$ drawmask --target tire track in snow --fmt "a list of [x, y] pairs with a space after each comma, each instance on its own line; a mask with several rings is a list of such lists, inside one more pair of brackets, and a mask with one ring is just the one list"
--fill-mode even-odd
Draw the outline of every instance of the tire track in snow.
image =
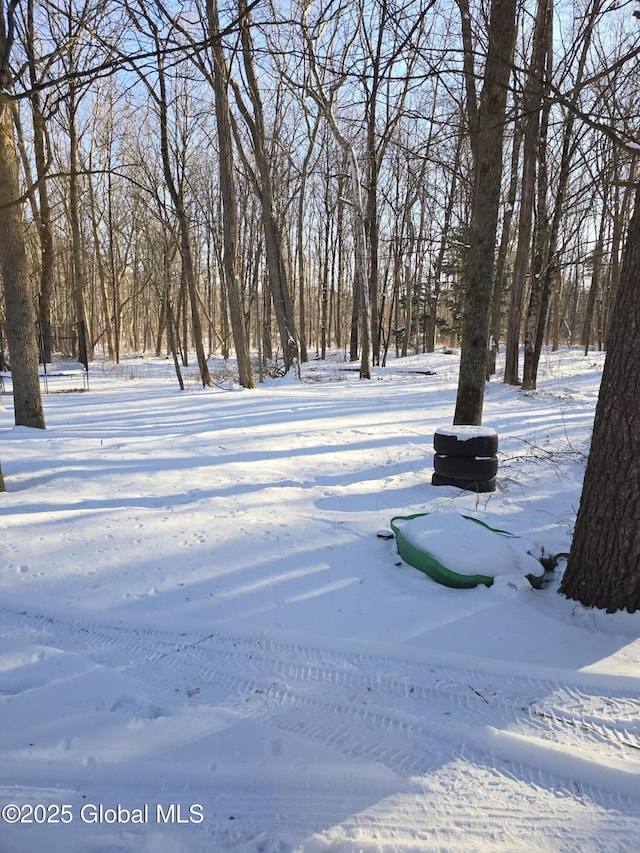
[[[299, 645], [219, 636], [199, 637], [147, 630], [142, 631], [1, 610], [2, 634], [60, 647], [60, 640], [75, 638], [67, 649], [163, 689], [183, 683], [184, 691], [174, 702], [183, 702], [186, 691], [192, 704], [209, 705], [211, 687], [224, 687], [229, 693], [224, 703], [240, 716], [251, 717], [352, 758], [378, 761], [401, 775], [424, 775], [457, 754], [480, 766], [497, 761], [507, 774], [530, 784], [575, 792], [574, 785], [597, 802], [613, 805], [622, 797], [634, 801], [631, 812], [640, 812], [637, 777], [623, 767], [622, 756], [632, 752], [629, 770], [638, 770], [636, 751], [640, 750], [640, 695], [611, 695], [542, 679], [490, 674], [477, 670], [417, 663], [363, 654], [350, 654]], [[602, 749], [609, 751], [606, 765], [602, 761]]]

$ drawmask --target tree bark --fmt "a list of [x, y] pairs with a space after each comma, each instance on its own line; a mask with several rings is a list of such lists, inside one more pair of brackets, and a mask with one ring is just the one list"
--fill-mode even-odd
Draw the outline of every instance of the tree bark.
[[548, 260], [551, 235], [548, 200], [549, 190], [548, 140], [551, 109], [551, 102], [548, 96], [548, 90], [552, 75], [553, 53], [552, 37], [553, 33], [553, 8], [551, 0], [546, 5], [548, 18], [545, 30], [547, 44], [546, 48], [545, 79], [543, 94], [538, 149], [537, 205], [533, 252], [532, 274], [525, 328], [522, 386], [529, 391], [536, 387], [537, 367], [548, 318], [552, 287], [557, 281], [549, 279], [542, 287], [543, 273]]
[[495, 352], [499, 351], [502, 315], [502, 300], [507, 288], [507, 260], [510, 246], [512, 221], [516, 203], [518, 187], [518, 172], [520, 157], [520, 151], [523, 135], [520, 122], [516, 113], [514, 117], [514, 130], [512, 146], [510, 176], [509, 186], [502, 224], [500, 243], [497, 256], [495, 276], [492, 296], [490, 330], [490, 337], [493, 341]]
[[604, 250], [604, 242], [606, 223], [608, 216], [608, 212], [606, 209], [601, 212], [600, 222], [596, 244], [592, 256], [592, 270], [591, 281], [589, 289], [582, 333], [582, 345], [584, 348], [584, 356], [588, 355], [597, 295], [600, 288], [600, 281]]
[[299, 297], [299, 315], [298, 331], [301, 363], [308, 363], [308, 356], [305, 329], [306, 317], [306, 299], [305, 292], [306, 288], [305, 239], [304, 240], [306, 191], [310, 161], [312, 156], [319, 127], [319, 121], [317, 117], [309, 134], [309, 145], [302, 164], [297, 216], [297, 253]]
[[426, 352], [433, 352], [435, 348], [438, 303], [440, 294], [442, 273], [448, 242], [450, 238], [451, 221], [453, 215], [458, 181], [463, 139], [463, 129], [462, 124], [457, 139], [450, 185], [447, 190], [447, 199], [444, 213], [443, 230], [433, 272], [433, 282], [429, 300], [429, 310], [425, 346]]
[[489, 43], [478, 120], [478, 150], [475, 174], [475, 186], [465, 288], [460, 371], [454, 419], [455, 424], [481, 425], [486, 371], [486, 362], [499, 201], [502, 170], [504, 127], [506, 118], [507, 89], [515, 40], [515, 0], [492, 0], [489, 30]]
[[35, 324], [35, 301], [28, 273], [19, 185], [19, 159], [15, 144], [11, 99], [7, 93], [11, 82], [9, 59], [11, 44], [7, 36], [4, 5], [0, 1], [0, 270], [4, 285], [8, 343], [11, 359], [11, 369], [14, 394], [14, 419], [16, 425], [45, 429], [38, 370], [38, 348]]
[[478, 151], [478, 128], [479, 114], [477, 101], [476, 80], [474, 65], [474, 53], [471, 29], [471, 20], [468, 0], [456, 0], [461, 16], [461, 27], [463, 46], [463, 67], [465, 82], [466, 102], [469, 136], [472, 155], [472, 163], [475, 171]]
[[33, 16], [34, 0], [28, 0], [27, 7], [26, 50], [29, 67], [30, 80], [33, 91], [30, 99], [34, 134], [33, 141], [33, 149], [38, 181], [39, 212], [38, 225], [41, 253], [40, 288], [38, 297], [40, 330], [42, 338], [43, 357], [45, 362], [51, 362], [52, 335], [51, 322], [51, 306], [53, 290], [55, 257], [47, 176], [48, 169], [46, 151], [47, 132], [45, 119], [42, 112], [41, 97], [36, 85], [37, 79], [34, 43], [35, 38]]
[[[636, 168], [636, 162], [632, 161], [630, 165], [628, 182], [624, 190], [622, 200], [619, 199], [619, 188], [615, 186], [612, 240], [611, 249], [611, 278], [607, 301], [604, 328], [604, 345], [606, 350], [609, 337], [610, 325], [619, 285], [620, 271], [620, 248], [622, 243], [623, 229], [623, 223], [626, 221], [633, 197], [633, 180]], [[619, 154], [618, 149], [614, 147], [614, 163], [615, 165]], [[614, 174], [618, 174], [618, 170], [614, 164]]]
[[629, 226], [617, 298], [612, 319], [609, 344], [596, 411], [592, 441], [568, 564], [560, 590], [568, 598], [612, 612], [625, 609], [632, 613], [640, 608], [640, 457], [640, 293], [637, 286], [640, 275], [640, 187], [636, 191], [634, 213]]
[[15, 424], [44, 429], [45, 425], [38, 370], [38, 346], [36, 330], [35, 295], [32, 291], [28, 271], [19, 193], [17, 156], [13, 134], [13, 122], [10, 102], [0, 94], [0, 267], [4, 285], [8, 341], [13, 388]]
[[539, 148], [540, 114], [543, 92], [543, 72], [548, 41], [546, 33], [549, 22], [548, 10], [549, 0], [538, 0], [533, 40], [532, 57], [522, 104], [524, 131], [523, 154], [523, 170], [521, 187], [517, 245], [510, 298], [509, 322], [505, 353], [504, 382], [514, 385], [518, 385], [518, 356], [526, 279], [531, 267], [531, 243], [536, 175]]
[[206, 6], [214, 70], [213, 82], [220, 169], [220, 191], [222, 198], [223, 244], [223, 260], [224, 280], [230, 311], [230, 316], [239, 373], [239, 383], [249, 389], [255, 387], [244, 320], [244, 315], [237, 274], [238, 230], [238, 204], [234, 176], [233, 154], [228, 95], [228, 69], [220, 38], [220, 27], [217, 0], [207, 0]]
[[[88, 180], [88, 192], [94, 247], [94, 254], [99, 287], [99, 291], [104, 317], [104, 326], [102, 334], [106, 335], [108, 355], [110, 361], [117, 363], [116, 354], [113, 341], [113, 325], [111, 321], [111, 307], [109, 303], [106, 274], [101, 250], [98, 215], [92, 177], [90, 173]], [[89, 164], [89, 171], [92, 171], [91, 158]]]
[[551, 233], [548, 199], [549, 189], [548, 139], [551, 110], [551, 101], [548, 96], [553, 70], [553, 4], [551, 0], [546, 3], [546, 21], [543, 28], [546, 43], [542, 105], [538, 147], [538, 169], [536, 223], [533, 250], [532, 277], [526, 318], [525, 331], [522, 386], [529, 391], [536, 387], [538, 362], [548, 318], [552, 288], [556, 279], [545, 279], [544, 272], [548, 261]]
[[69, 211], [72, 239], [72, 265], [73, 273], [72, 287], [75, 310], [75, 319], [78, 328], [79, 350], [79, 360], [86, 362], [89, 356], [87, 345], [87, 338], [88, 322], [85, 299], [86, 279], [84, 251], [80, 221], [79, 198], [80, 194], [79, 177], [79, 144], [76, 121], [77, 106], [76, 87], [72, 82], [69, 87], [68, 107], [69, 111]]

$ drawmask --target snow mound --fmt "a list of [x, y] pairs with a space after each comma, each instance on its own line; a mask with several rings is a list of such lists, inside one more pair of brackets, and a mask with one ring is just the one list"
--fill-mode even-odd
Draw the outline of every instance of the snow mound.
[[[543, 574], [540, 563], [528, 553], [518, 538], [507, 532], [491, 528], [479, 519], [452, 512], [443, 512], [392, 519], [392, 526], [399, 540], [400, 554], [412, 564], [441, 582], [446, 582], [435, 575], [440, 567], [446, 572], [482, 583], [501, 575], [523, 575], [537, 577]], [[424, 561], [420, 561], [420, 555], [424, 555]]]

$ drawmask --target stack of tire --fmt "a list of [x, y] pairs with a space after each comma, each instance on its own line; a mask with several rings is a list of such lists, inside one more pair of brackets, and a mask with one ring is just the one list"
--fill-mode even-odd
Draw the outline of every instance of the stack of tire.
[[432, 486], [450, 486], [479, 493], [494, 492], [496, 487], [498, 436], [494, 430], [486, 426], [455, 426], [438, 428], [434, 434], [434, 472], [432, 476]]

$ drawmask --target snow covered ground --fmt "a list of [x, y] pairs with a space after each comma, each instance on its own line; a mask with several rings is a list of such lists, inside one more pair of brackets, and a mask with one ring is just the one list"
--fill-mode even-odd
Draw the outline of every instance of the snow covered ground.
[[47, 432], [14, 427], [9, 394], [0, 410], [0, 451], [8, 492], [0, 497], [0, 840], [1, 853], [123, 853], [428, 851], [631, 851], [640, 846], [640, 614], [606, 614], [571, 603], [558, 595], [559, 571], [537, 592], [519, 575], [500, 577], [491, 588], [447, 589], [399, 560], [394, 540], [379, 538], [393, 516], [421, 512], [461, 512], [517, 534], [536, 557], [569, 550], [604, 356], [565, 350], [544, 356], [539, 391], [529, 394], [494, 381], [488, 385], [484, 420], [500, 437], [498, 490], [479, 496], [431, 485], [433, 430], [452, 423], [458, 365], [456, 354], [436, 353], [393, 362], [364, 383], [345, 365], [310, 362], [301, 383], [285, 378], [246, 392], [225, 381], [205, 392], [190, 371], [188, 391], [180, 393], [168, 362], [135, 359], [117, 367], [93, 364], [90, 393], [46, 395]]

